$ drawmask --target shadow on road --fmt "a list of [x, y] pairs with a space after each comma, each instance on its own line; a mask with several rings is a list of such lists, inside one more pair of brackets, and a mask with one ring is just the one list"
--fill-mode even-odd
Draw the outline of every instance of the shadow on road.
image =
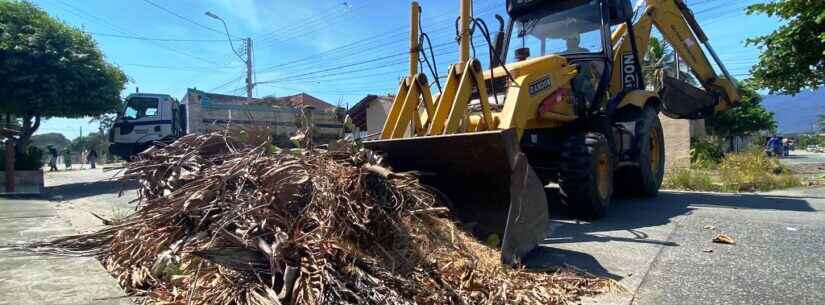
[[611, 273], [598, 262], [593, 256], [586, 253], [563, 249], [554, 248], [549, 246], [540, 246], [532, 251], [525, 260], [527, 268], [538, 269], [542, 269], [556, 267], [573, 267], [577, 269], [585, 271], [596, 276], [609, 278], [618, 281], [624, 277]]
[[46, 187], [44, 195], [46, 199], [53, 201], [66, 201], [106, 194], [117, 194], [122, 191], [132, 190], [138, 188], [138, 182], [132, 180], [128, 181], [114, 180], [100, 180], [102, 181], [88, 182], [72, 183]]
[[[740, 209], [776, 210], [804, 212], [816, 212], [805, 199], [786, 196], [746, 194], [693, 193], [662, 191], [657, 198], [627, 199], [614, 199], [606, 218], [591, 222], [578, 221], [560, 200], [557, 189], [548, 189], [547, 194], [551, 207], [551, 230], [542, 247], [534, 252], [528, 260], [531, 267], [572, 266], [600, 276], [604, 276], [619, 280], [622, 277], [610, 273], [592, 256], [586, 253], [557, 248], [552, 245], [582, 242], [602, 242], [641, 243], [669, 247], [680, 245], [668, 240], [651, 239], [643, 230], [647, 228], [659, 226], [669, 223], [676, 217], [690, 214], [698, 207], [710, 207]], [[615, 231], [625, 231], [622, 237], [616, 236]]]

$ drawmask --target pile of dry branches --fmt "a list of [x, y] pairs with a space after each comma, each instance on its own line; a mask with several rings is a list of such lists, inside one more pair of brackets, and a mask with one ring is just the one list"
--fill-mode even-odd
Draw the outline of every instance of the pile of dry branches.
[[498, 252], [479, 243], [457, 228], [439, 202], [437, 192], [423, 185], [411, 173], [394, 173], [385, 168], [366, 162], [363, 154], [317, 150], [272, 153], [264, 146], [251, 146], [218, 134], [186, 136], [167, 146], [150, 149], [129, 165], [125, 177], [142, 182], [137, 211], [122, 222], [94, 233], [68, 237], [37, 246], [41, 249], [59, 249], [66, 254], [95, 255], [129, 293], [158, 304], [564, 304], [581, 296], [601, 293], [614, 287], [612, 282], [564, 270], [548, 273], [539, 273], [500, 265]]

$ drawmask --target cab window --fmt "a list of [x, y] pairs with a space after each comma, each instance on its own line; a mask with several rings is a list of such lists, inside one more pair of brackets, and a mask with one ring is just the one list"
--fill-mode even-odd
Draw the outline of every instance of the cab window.
[[599, 2], [594, 0], [577, 7], [557, 12], [546, 13], [539, 11], [517, 19], [510, 40], [511, 46], [515, 48], [529, 48], [531, 57], [535, 57], [551, 54], [561, 54], [559, 55], [590, 53], [601, 53], [603, 49], [601, 26], [601, 16], [599, 12]]
[[127, 101], [127, 104], [122, 117], [128, 120], [133, 120], [150, 117], [156, 117], [158, 114], [158, 107], [159, 101], [155, 98], [142, 98], [132, 98]]

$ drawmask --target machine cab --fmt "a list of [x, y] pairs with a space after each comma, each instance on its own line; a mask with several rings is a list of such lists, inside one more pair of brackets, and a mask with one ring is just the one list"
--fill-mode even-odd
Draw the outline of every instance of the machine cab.
[[509, 49], [508, 62], [513, 62], [550, 55], [559, 55], [565, 57], [569, 62], [578, 66], [578, 73], [572, 84], [575, 95], [586, 104], [585, 108], [592, 109], [594, 105], [602, 105], [607, 87], [607, 83], [612, 70], [611, 27], [620, 24], [630, 24], [633, 13], [629, 0], [507, 0], [507, 9], [510, 19], [507, 44]]

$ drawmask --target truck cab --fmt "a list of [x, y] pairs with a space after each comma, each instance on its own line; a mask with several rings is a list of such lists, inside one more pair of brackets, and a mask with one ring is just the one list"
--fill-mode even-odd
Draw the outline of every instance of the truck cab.
[[110, 133], [110, 151], [114, 154], [125, 160], [149, 147], [153, 142], [171, 140], [176, 138], [183, 134], [183, 129], [181, 117], [183, 113], [180, 103], [171, 96], [163, 94], [136, 93], [129, 95], [126, 99], [123, 110], [119, 113]]

